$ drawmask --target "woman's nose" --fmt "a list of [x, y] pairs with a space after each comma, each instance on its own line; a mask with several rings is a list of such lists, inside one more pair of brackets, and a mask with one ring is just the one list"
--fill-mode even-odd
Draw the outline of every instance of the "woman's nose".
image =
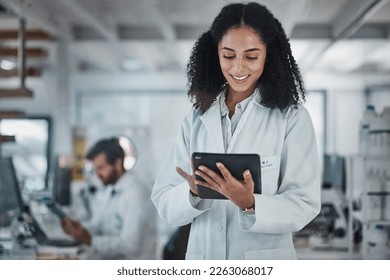
[[241, 73], [240, 72], [243, 68], [244, 67], [242, 59], [239, 58], [237, 59], [236, 60], [233, 67], [234, 67], [234, 69], [236, 73], [237, 74]]

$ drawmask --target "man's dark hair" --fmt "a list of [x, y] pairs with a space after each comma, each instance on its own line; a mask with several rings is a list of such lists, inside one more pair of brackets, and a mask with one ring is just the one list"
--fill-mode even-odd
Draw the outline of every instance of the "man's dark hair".
[[291, 51], [289, 41], [281, 24], [265, 6], [254, 2], [244, 4], [242, 3], [235, 3], [229, 4], [223, 8], [214, 20], [210, 28], [207, 32], [203, 33], [194, 46], [187, 67], [187, 73], [189, 89], [188, 94], [194, 103], [194, 107], [204, 112], [210, 107], [227, 83], [220, 68], [218, 53], [218, 44], [229, 29], [233, 28], [246, 27], [255, 32], [266, 46], [267, 50], [266, 60], [264, 70], [259, 80], [258, 85], [261, 96], [261, 103], [268, 108], [278, 108], [282, 110], [292, 106], [297, 107], [298, 104], [305, 100], [305, 91], [302, 78], [298, 67]]
[[115, 138], [103, 139], [99, 141], [89, 150], [87, 155], [87, 159], [92, 160], [98, 155], [103, 153], [106, 157], [107, 162], [112, 165], [114, 164], [117, 159], [124, 161], [125, 154], [123, 149], [120, 145], [119, 143], [119, 139], [114, 137]]

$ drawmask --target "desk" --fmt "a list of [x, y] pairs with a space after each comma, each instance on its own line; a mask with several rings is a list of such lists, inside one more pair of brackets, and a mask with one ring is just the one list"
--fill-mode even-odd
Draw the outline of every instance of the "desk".
[[15, 242], [12, 240], [2, 240], [1, 242], [0, 240], [0, 245], [2, 248], [0, 256], [0, 260], [30, 260], [35, 259], [36, 253], [36, 248], [32, 247], [28, 248], [24, 248], [20, 246], [15, 245]]
[[296, 252], [298, 260], [346, 260], [350, 259], [355, 260], [361, 259], [361, 255], [358, 250], [350, 254], [347, 247], [331, 247], [333, 246], [315, 247], [311, 246], [307, 239], [294, 240], [294, 245], [296, 249]]
[[67, 248], [61, 247], [62, 248], [51, 246], [38, 246], [37, 248], [36, 257], [34, 258], [39, 259], [47, 260], [54, 259], [69, 260], [73, 260], [80, 259], [79, 255], [78, 254], [79, 248], [77, 247], [65, 247]]
[[23, 241], [17, 241], [9, 235], [6, 235], [2, 229], [2, 235], [0, 241], [0, 260], [23, 260], [46, 259], [79, 259], [78, 252], [78, 247], [65, 247], [46, 246], [42, 246], [37, 243], [34, 238], [30, 237], [26, 237]]
[[357, 260], [361, 259], [361, 255], [358, 253], [353, 253], [351, 257], [349, 253], [347, 250], [327, 249], [323, 249], [301, 248], [297, 248], [296, 251], [298, 260], [349, 260], [347, 259]]
[[79, 259], [78, 252], [78, 248], [76, 247], [62, 248], [50, 246], [43, 246], [37, 245], [33, 247], [27, 248], [23, 248], [19, 246], [14, 246], [13, 241], [3, 242], [0, 242], [0, 246], [3, 248], [0, 255], [0, 260], [36, 260], [42, 259], [46, 260], [53, 259], [59, 259], [63, 260], [70, 259]]

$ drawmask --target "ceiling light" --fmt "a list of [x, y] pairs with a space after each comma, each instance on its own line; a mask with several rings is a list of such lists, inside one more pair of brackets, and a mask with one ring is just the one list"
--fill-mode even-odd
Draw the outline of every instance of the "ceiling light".
[[8, 60], [5, 60], [5, 59], [1, 61], [0, 64], [0, 68], [4, 69], [5, 70], [11, 70], [15, 68], [16, 66], [16, 64], [15, 63]]
[[129, 71], [133, 71], [142, 70], [144, 67], [142, 63], [138, 60], [134, 59], [124, 59], [122, 63], [122, 69]]

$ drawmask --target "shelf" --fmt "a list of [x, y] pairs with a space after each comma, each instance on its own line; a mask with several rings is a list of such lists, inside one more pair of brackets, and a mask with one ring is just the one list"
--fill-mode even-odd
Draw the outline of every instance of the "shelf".
[[[18, 69], [6, 70], [0, 69], [0, 78], [7, 78], [16, 77], [20, 75], [20, 74]], [[40, 68], [34, 67], [29, 67], [23, 72], [25, 72], [25, 76], [34, 77], [40, 77], [42, 73], [42, 71]]]
[[355, 154], [348, 156], [349, 158], [354, 159], [360, 159], [364, 160], [369, 159], [384, 159], [389, 160], [390, 158], [390, 154], [371, 155]]
[[390, 160], [390, 155], [365, 155], [367, 156], [363, 156], [361, 157], [365, 160], [383, 160], [387, 161]]
[[390, 195], [390, 192], [382, 191], [367, 191], [369, 192], [364, 192], [363, 195], [374, 196], [383, 196]]
[[[45, 41], [53, 41], [53, 40], [52, 36], [45, 32], [40, 30], [35, 29], [31, 29], [25, 31], [26, 40]], [[5, 40], [17, 40], [19, 37], [19, 30], [15, 29], [3, 29], [1, 30], [0, 31], [0, 40], [4, 41]]]
[[364, 225], [373, 224], [378, 224], [386, 226], [390, 226], [390, 220], [374, 220], [372, 221], [367, 221], [363, 222]]
[[[378, 178], [370, 177], [370, 169], [379, 174], [388, 173], [390, 164], [390, 154], [366, 155], [359, 154], [349, 156], [347, 162], [347, 190], [348, 210], [352, 212], [354, 199], [358, 197], [362, 203], [359, 218], [362, 224], [362, 241], [360, 250], [363, 259], [372, 259], [377, 257], [381, 259], [388, 259], [388, 257], [383, 255], [377, 256], [377, 252], [378, 248], [372, 248], [370, 242], [377, 238], [377, 229], [382, 229], [387, 235], [390, 230], [390, 217], [388, 217], [388, 209], [384, 209], [384, 205], [388, 205], [390, 194], [390, 190], [387, 185], [371, 184], [374, 179], [382, 180]], [[351, 256], [354, 247], [353, 238], [354, 228], [353, 219], [349, 219], [348, 224], [348, 232], [349, 236], [348, 251]], [[380, 209], [375, 208], [375, 210], [369, 207], [373, 203], [380, 205]], [[390, 251], [389, 245], [380, 249]]]
[[[40, 48], [28, 48], [30, 49], [25, 49], [25, 55], [29, 58], [45, 58], [48, 56], [48, 52], [44, 49]], [[4, 47], [0, 47], [0, 56], [3, 57], [18, 57], [19, 52], [18, 48], [12, 48]]]
[[15, 136], [11, 135], [0, 135], [0, 143], [15, 142]]
[[14, 98], [21, 97], [32, 97], [33, 95], [32, 91], [26, 88], [7, 89], [1, 88], [0, 89], [0, 98], [11, 98], [16, 97]]
[[16, 118], [20, 118], [24, 116], [24, 112], [15, 110], [13, 111], [0, 111], [0, 120], [3, 119]]

